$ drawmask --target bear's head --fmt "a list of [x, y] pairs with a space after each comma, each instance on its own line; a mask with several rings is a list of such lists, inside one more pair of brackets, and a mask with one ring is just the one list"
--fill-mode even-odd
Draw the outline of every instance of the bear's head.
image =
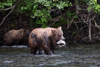
[[31, 30], [26, 29], [24, 30], [26, 31], [24, 31], [27, 37], [28, 35], [29, 37], [30, 31]]
[[22, 37], [28, 37], [30, 33], [30, 30], [26, 29], [19, 29], [18, 35], [19, 33], [21, 36]]
[[61, 26], [53, 30], [52, 31], [54, 38], [55, 36], [56, 41], [63, 40], [65, 39], [63, 35], [62, 27]]
[[65, 40], [64, 36], [63, 35], [62, 27], [61, 26], [57, 28], [53, 30], [52, 29], [52, 33], [58, 45], [65, 46], [65, 44], [66, 44], [64, 40]]

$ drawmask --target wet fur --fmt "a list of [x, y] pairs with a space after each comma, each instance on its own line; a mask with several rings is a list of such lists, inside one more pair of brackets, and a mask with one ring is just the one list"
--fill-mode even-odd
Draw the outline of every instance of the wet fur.
[[[63, 35], [63, 33], [61, 29], [60, 28], [61, 31], [58, 30], [58, 28], [52, 28], [48, 27], [50, 28], [37, 28], [32, 31], [29, 36], [29, 45], [31, 54], [36, 54], [37, 50], [38, 51], [41, 53], [42, 50], [44, 50], [45, 54], [50, 55], [50, 54], [54, 53], [55, 47], [56, 45], [56, 41], [60, 38], [55, 38], [58, 36], [55, 36], [60, 34]], [[53, 30], [53, 31], [52, 32], [52, 30]]]

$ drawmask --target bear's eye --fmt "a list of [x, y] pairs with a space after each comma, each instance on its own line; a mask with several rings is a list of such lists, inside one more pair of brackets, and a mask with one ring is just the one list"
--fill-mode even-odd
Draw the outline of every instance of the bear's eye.
[[58, 35], [58, 37], [61, 37], [61, 35]]

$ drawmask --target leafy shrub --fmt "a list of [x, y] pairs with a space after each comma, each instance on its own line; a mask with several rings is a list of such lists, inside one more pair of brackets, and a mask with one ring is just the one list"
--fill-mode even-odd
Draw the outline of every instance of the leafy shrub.
[[[17, 12], [25, 14], [31, 17], [31, 18], [35, 18], [36, 20], [36, 24], [39, 24], [43, 26], [41, 27], [46, 27], [47, 25], [48, 23], [49, 25], [48, 20], [52, 19], [52, 17], [50, 13], [50, 9], [51, 11], [53, 7], [54, 8], [63, 9], [65, 7], [71, 6], [71, 3], [67, 0], [20, 0], [19, 4], [18, 2], [15, 12], [16, 10]], [[5, 8], [13, 6], [13, 4], [15, 4], [17, 0], [4, 0], [0, 2], [0, 9], [5, 9]]]

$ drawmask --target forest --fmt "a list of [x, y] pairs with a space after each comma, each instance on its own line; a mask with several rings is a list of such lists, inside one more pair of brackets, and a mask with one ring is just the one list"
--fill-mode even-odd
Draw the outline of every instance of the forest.
[[[0, 67], [100, 67], [100, 0], [0, 0]], [[32, 32], [32, 33], [29, 32], [33, 31]]]
[[64, 34], [65, 39], [66, 37], [66, 42], [69, 43], [99, 43], [100, 41], [100, 18], [100, 0], [0, 0], [0, 44], [3, 44], [3, 37], [5, 33], [12, 29], [18, 29], [22, 28], [32, 30], [35, 28], [42, 27], [42, 28], [49, 27], [57, 27], [62, 26], [62, 27]]

